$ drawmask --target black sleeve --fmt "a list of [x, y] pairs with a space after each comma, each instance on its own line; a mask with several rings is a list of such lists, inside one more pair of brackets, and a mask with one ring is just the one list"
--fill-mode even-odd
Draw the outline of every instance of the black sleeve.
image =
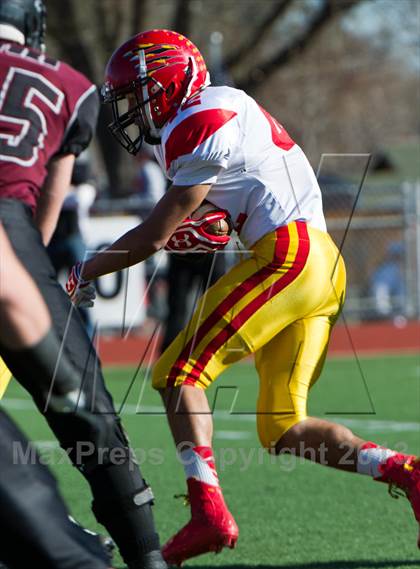
[[98, 90], [95, 88], [86, 92], [79, 100], [77, 104], [73, 115], [66, 130], [62, 144], [56, 155], [57, 156], [68, 154], [73, 154], [77, 157], [89, 144], [95, 131], [99, 110], [99, 97]]

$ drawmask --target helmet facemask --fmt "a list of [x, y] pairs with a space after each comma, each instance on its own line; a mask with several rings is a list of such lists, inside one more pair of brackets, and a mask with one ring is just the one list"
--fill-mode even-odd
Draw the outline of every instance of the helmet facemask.
[[[161, 102], [165, 96], [168, 102], [174, 94], [173, 82], [166, 88], [149, 74], [140, 72], [141, 77], [122, 88], [114, 89], [106, 83], [101, 90], [103, 103], [111, 103], [113, 116], [113, 121], [108, 126], [110, 131], [117, 140], [129, 153], [134, 155], [138, 153], [144, 140], [149, 144], [153, 145], [160, 144], [160, 131], [168, 119], [159, 121]], [[179, 102], [173, 101], [173, 114], [184, 101], [192, 77], [192, 62], [185, 69], [185, 85], [182, 90], [184, 95]], [[131, 96], [132, 101], [130, 105], [127, 96]]]
[[[150, 144], [160, 144], [160, 136], [159, 129], [156, 128], [147, 113], [147, 108], [151, 100], [149, 96], [144, 100], [142, 96], [144, 92], [143, 86], [139, 80], [135, 80], [124, 88], [116, 89], [112, 89], [109, 85], [104, 85], [101, 91], [102, 99], [103, 103], [110, 103], [112, 108], [113, 120], [108, 126], [109, 130], [117, 140], [129, 153], [134, 155], [138, 153], [144, 140]], [[157, 85], [156, 94], [167, 91], [161, 85]], [[147, 78], [145, 82], [147, 92], [147, 84], [153, 78]], [[131, 102], [127, 99], [131, 96]]]

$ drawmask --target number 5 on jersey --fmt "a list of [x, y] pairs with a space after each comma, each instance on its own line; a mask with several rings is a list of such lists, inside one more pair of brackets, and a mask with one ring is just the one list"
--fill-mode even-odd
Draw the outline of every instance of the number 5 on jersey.
[[9, 162], [13, 162], [25, 167], [30, 167], [37, 161], [40, 148], [44, 148], [44, 139], [47, 133], [47, 121], [42, 110], [44, 106], [49, 107], [56, 116], [60, 114], [65, 94], [40, 74], [29, 70], [11, 67], [4, 81], [0, 94], [0, 159]]

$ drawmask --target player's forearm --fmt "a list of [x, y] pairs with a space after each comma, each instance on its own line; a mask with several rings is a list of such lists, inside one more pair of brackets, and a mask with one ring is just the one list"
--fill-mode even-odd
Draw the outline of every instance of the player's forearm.
[[36, 223], [41, 234], [44, 245], [47, 247], [55, 230], [60, 212], [60, 206], [53, 202], [50, 195], [48, 196], [44, 196], [40, 201], [37, 210], [35, 218]]
[[55, 159], [50, 163], [48, 176], [42, 189], [35, 216], [35, 221], [41, 233], [44, 245], [48, 245], [55, 230], [64, 199], [70, 185], [75, 156], [70, 154]]
[[148, 234], [145, 224], [141, 224], [128, 232], [106, 249], [84, 263], [82, 274], [82, 278], [89, 281], [103, 275], [118, 271], [136, 264], [146, 259], [163, 247], [167, 241], [154, 238]]
[[176, 187], [172, 186], [155, 207], [146, 221], [125, 234], [107, 249], [85, 263], [81, 275], [83, 279], [89, 281], [99, 276], [120, 270], [138, 263], [146, 259], [165, 246], [169, 238], [183, 220], [195, 209], [200, 205], [210, 189], [210, 185], [199, 185], [188, 187]]

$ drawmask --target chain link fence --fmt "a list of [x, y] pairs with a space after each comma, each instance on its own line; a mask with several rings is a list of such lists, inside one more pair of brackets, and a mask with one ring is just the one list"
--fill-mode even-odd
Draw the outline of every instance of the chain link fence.
[[347, 266], [347, 294], [345, 306], [346, 320], [358, 321], [375, 320], [393, 320], [397, 324], [409, 319], [420, 319], [420, 183], [405, 183], [398, 186], [364, 186], [361, 191], [350, 184], [324, 182], [320, 181], [323, 192], [324, 206], [328, 229], [337, 245], [341, 250]]

